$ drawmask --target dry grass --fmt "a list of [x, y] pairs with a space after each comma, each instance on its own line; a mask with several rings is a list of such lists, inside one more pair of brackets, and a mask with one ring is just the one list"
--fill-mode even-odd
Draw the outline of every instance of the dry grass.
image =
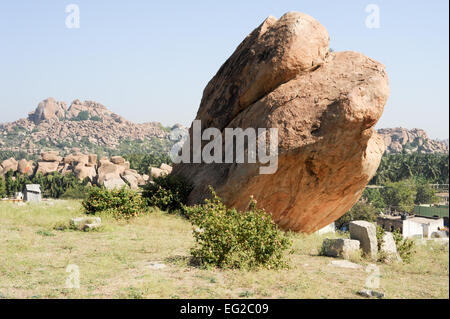
[[[156, 211], [151, 214], [136, 218], [128, 222], [115, 220], [101, 215], [105, 227], [95, 232], [84, 232], [69, 230], [55, 230], [55, 226], [67, 223], [70, 218], [81, 216], [80, 203], [73, 201], [54, 201], [37, 205], [20, 206], [16, 204], [0, 203], [0, 297], [7, 298], [359, 298], [356, 292], [365, 286], [367, 274], [364, 267], [360, 269], [345, 269], [330, 265], [331, 258], [319, 256], [320, 247], [324, 236], [295, 234], [290, 270], [277, 270], [243, 271], [235, 270], [203, 270], [189, 264], [189, 250], [193, 243], [190, 224], [183, 218]], [[379, 265], [381, 274], [380, 291], [384, 292], [387, 298], [449, 298], [449, 247], [430, 244], [420, 246], [412, 263], [405, 265]], [[70, 264], [77, 264], [80, 270], [80, 289], [65, 289], [67, 274], [66, 267]], [[157, 270], [150, 267], [153, 262], [165, 263], [166, 268]], [[356, 262], [366, 265], [364, 259], [354, 258]]]

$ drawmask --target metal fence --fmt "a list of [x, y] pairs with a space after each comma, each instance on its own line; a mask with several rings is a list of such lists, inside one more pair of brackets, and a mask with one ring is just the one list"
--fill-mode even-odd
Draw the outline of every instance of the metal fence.
[[430, 217], [436, 216], [443, 217], [449, 217], [449, 206], [441, 206], [435, 205], [437, 206], [429, 206], [431, 207], [423, 206], [415, 206], [413, 211], [415, 213], [413, 214]]

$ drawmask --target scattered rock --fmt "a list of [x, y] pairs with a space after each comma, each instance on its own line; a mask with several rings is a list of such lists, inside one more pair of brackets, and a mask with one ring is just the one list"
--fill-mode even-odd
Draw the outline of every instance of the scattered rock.
[[358, 294], [364, 297], [372, 298], [373, 297], [380, 298], [380, 299], [385, 297], [384, 293], [379, 292], [367, 289], [363, 289], [363, 290], [358, 291]]
[[166, 265], [162, 263], [156, 262], [152, 262], [148, 264], [147, 268], [155, 270], [158, 270], [166, 268]]
[[95, 229], [100, 227], [101, 225], [101, 218], [99, 217], [76, 217], [78, 218], [74, 218], [70, 219], [70, 227], [74, 229], [83, 230], [83, 231]]
[[36, 174], [41, 173], [44, 175], [57, 171], [59, 166], [59, 162], [43, 162], [39, 161], [38, 164]]
[[338, 238], [340, 239], [327, 239], [323, 240], [322, 251], [325, 256], [336, 257], [341, 257], [347, 259], [359, 251], [360, 247], [360, 243], [358, 240], [346, 239]]
[[41, 161], [44, 162], [58, 162], [58, 163], [62, 161], [62, 157], [59, 156], [59, 152], [55, 151], [50, 151], [52, 152], [43, 152], [41, 155]]
[[123, 157], [119, 156], [114, 156], [112, 157], [111, 158], [111, 162], [115, 164], [121, 164], [125, 163], [125, 159]]
[[[223, 142], [225, 128], [278, 128], [278, 152], [276, 172], [272, 174], [260, 174], [260, 167], [267, 167], [269, 163], [192, 164], [182, 163], [174, 165], [172, 174], [181, 176], [193, 183], [193, 190], [189, 196], [188, 205], [203, 203], [204, 199], [211, 196], [208, 187], [212, 186], [227, 206], [242, 210], [247, 209], [251, 194], [257, 200], [258, 206], [271, 213], [275, 222], [283, 229], [312, 233], [326, 226], [347, 212], [360, 197], [365, 187], [377, 170], [384, 150], [383, 140], [376, 133], [373, 128], [382, 114], [389, 92], [388, 79], [383, 65], [357, 52], [329, 52], [329, 36], [325, 28], [311, 16], [302, 13], [290, 12], [277, 19], [270, 16], [242, 42], [205, 88], [196, 119], [201, 121], [202, 129], [213, 127], [221, 130]], [[192, 144], [193, 125], [189, 132]]]
[[172, 172], [172, 168], [171, 166], [164, 163], [162, 163], [160, 167], [160, 169], [166, 172], [168, 173], [166, 174], [170, 174]]
[[378, 250], [376, 234], [376, 229], [375, 225], [369, 222], [365, 221], [351, 221], [349, 224], [350, 238], [353, 239], [358, 240], [363, 251], [363, 253], [371, 258], [376, 259], [377, 257]]
[[106, 189], [110, 190], [117, 189], [121, 189], [122, 187], [126, 187], [128, 186], [119, 176], [118, 178], [114, 178], [106, 180], [103, 183]]
[[5, 174], [11, 170], [15, 173], [18, 169], [18, 163], [14, 158], [10, 158], [8, 159], [3, 161], [0, 165], [0, 175], [4, 175]]
[[151, 167], [150, 170], [150, 174], [152, 177], [153, 178], [158, 178], [160, 177], [168, 174], [168, 172], [158, 168]]

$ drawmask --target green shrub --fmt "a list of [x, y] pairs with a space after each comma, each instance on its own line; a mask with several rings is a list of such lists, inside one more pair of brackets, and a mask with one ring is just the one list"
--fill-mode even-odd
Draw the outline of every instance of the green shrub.
[[385, 252], [381, 250], [381, 248], [384, 242], [383, 237], [385, 235], [385, 231], [380, 225], [376, 225], [376, 235], [377, 241], [378, 253], [377, 260], [380, 262], [384, 262], [386, 261], [388, 257], [386, 253]]
[[397, 230], [393, 232], [393, 234], [394, 240], [396, 244], [397, 250], [399, 254], [403, 261], [403, 262], [410, 263], [414, 254], [416, 253], [415, 246], [415, 242], [412, 240], [407, 238], [403, 238], [402, 234]]
[[364, 220], [370, 222], [376, 222], [377, 212], [375, 207], [369, 203], [363, 202], [357, 202], [351, 209], [337, 220], [335, 221], [336, 229], [340, 229], [344, 227], [348, 228], [350, 221], [359, 220]]
[[204, 204], [184, 208], [186, 214], [194, 227], [194, 238], [197, 245], [190, 250], [193, 258], [205, 267], [236, 268], [252, 269], [261, 267], [271, 269], [284, 267], [288, 264], [284, 259], [284, 252], [293, 244], [286, 234], [282, 232], [274, 222], [269, 214], [256, 208], [256, 201], [251, 200], [249, 210], [244, 212], [239, 212], [235, 209], [228, 209], [212, 189], [211, 190], [214, 196], [212, 200], [206, 200]]
[[3, 177], [1, 175], [0, 177], [0, 198], [2, 198], [6, 196], [7, 194], [6, 183]]
[[112, 215], [117, 218], [129, 218], [134, 217], [146, 211], [144, 203], [141, 196], [137, 192], [124, 188], [112, 190], [108, 190], [104, 188], [92, 187], [88, 193], [87, 198], [82, 203], [85, 213], [94, 215], [101, 212], [105, 212]]
[[60, 197], [60, 199], [86, 199], [88, 190], [85, 186], [80, 185], [76, 185], [67, 189]]
[[148, 206], [154, 206], [164, 211], [175, 212], [181, 212], [183, 207], [187, 202], [188, 197], [193, 187], [184, 179], [178, 176], [170, 175], [157, 178], [152, 182], [149, 182], [144, 188], [143, 195]]

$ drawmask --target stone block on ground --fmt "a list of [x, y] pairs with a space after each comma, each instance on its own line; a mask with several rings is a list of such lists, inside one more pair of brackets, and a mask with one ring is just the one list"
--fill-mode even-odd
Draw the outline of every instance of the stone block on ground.
[[340, 239], [328, 239], [328, 238], [323, 241], [322, 249], [322, 253], [326, 256], [333, 257], [341, 257], [346, 259], [350, 257], [354, 254], [358, 253], [360, 246], [360, 242], [357, 240], [338, 238]]
[[380, 253], [384, 255], [385, 259], [384, 261], [388, 263], [395, 262], [401, 262], [402, 260], [399, 254], [398, 253], [395, 241], [392, 233], [390, 232], [385, 232], [382, 239], [382, 243], [380, 249]]
[[97, 228], [101, 226], [101, 218], [99, 217], [78, 217], [76, 218], [72, 218], [70, 221], [70, 227], [74, 229], [83, 230], [91, 230]]
[[352, 239], [358, 240], [362, 249], [364, 254], [372, 259], [376, 259], [377, 257], [378, 250], [376, 232], [376, 226], [370, 222], [364, 221], [351, 221], [349, 225], [350, 237]]

